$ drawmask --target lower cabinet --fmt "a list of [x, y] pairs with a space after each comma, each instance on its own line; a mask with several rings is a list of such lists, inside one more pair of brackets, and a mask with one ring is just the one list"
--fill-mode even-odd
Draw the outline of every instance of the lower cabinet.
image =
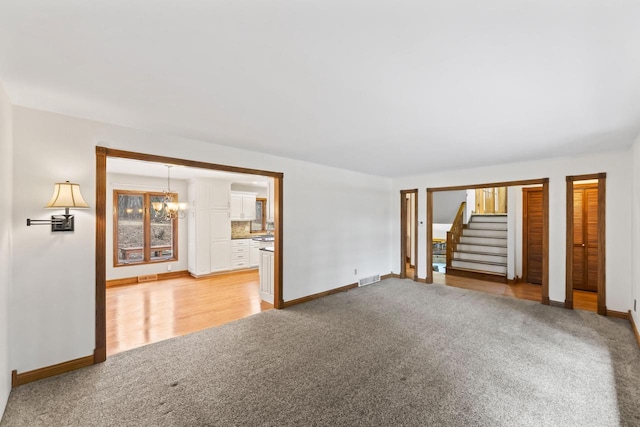
[[261, 250], [260, 255], [259, 273], [260, 279], [260, 295], [261, 299], [272, 304], [274, 303], [274, 281], [273, 277], [274, 273], [274, 256], [273, 252]]
[[231, 269], [241, 269], [250, 267], [250, 245], [251, 239], [236, 239], [231, 241]]
[[250, 267], [258, 267], [260, 263], [260, 248], [265, 246], [265, 244], [266, 243], [253, 240], [251, 240], [250, 247]]
[[211, 272], [216, 272], [228, 270], [230, 265], [230, 259], [229, 257], [231, 245], [231, 241], [212, 241], [211, 244], [211, 258], [210, 262], [211, 266]]

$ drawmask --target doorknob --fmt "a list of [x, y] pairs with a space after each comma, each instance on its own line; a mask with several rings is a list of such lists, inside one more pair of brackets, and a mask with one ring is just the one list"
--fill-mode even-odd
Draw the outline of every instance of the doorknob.
[[582, 247], [585, 247], [587, 245], [583, 244], [582, 243]]

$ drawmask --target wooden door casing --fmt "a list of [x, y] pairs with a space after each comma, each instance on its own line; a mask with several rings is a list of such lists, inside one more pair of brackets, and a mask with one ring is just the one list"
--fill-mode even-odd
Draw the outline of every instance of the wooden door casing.
[[538, 284], [542, 284], [543, 266], [543, 232], [544, 224], [543, 201], [543, 191], [542, 187], [537, 187], [533, 188], [523, 188], [523, 280], [528, 283]]

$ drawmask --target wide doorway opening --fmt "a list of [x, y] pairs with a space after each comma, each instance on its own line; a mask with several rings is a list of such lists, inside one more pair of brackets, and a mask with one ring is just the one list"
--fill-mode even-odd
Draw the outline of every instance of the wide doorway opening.
[[[427, 189], [427, 283], [435, 282], [458, 287], [469, 286], [473, 289], [531, 299], [549, 304], [548, 279], [548, 179], [502, 182]], [[521, 197], [525, 189], [533, 186], [540, 187], [540, 198], [536, 206], [538, 210], [536, 224], [540, 247], [528, 259], [537, 261], [535, 266], [530, 262], [529, 273], [537, 269], [535, 279], [531, 273], [525, 278], [526, 269], [523, 257], [523, 230], [526, 226], [523, 222], [526, 200]]]
[[107, 355], [225, 323], [272, 308], [283, 308], [282, 289], [282, 174], [97, 147], [96, 304], [96, 342], [95, 363], [104, 361]]

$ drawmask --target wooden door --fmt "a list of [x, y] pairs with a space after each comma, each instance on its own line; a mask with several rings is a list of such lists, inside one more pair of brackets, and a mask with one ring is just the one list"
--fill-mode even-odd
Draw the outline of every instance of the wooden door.
[[597, 292], [598, 268], [598, 188], [596, 184], [590, 184], [588, 185], [578, 185], [574, 186], [573, 200], [574, 204], [574, 223], [573, 234], [574, 238], [573, 251], [573, 289]]
[[543, 260], [543, 191], [541, 187], [523, 189], [523, 281], [535, 284], [542, 284]]

